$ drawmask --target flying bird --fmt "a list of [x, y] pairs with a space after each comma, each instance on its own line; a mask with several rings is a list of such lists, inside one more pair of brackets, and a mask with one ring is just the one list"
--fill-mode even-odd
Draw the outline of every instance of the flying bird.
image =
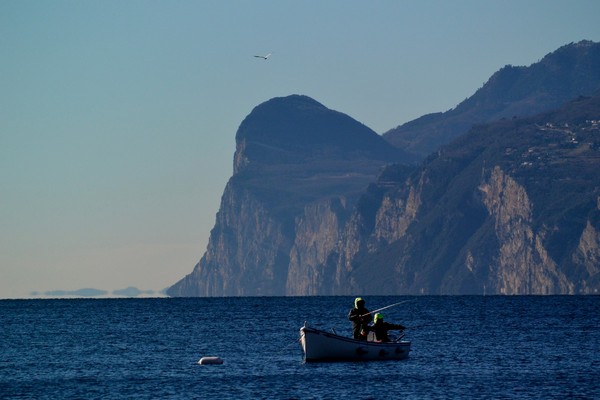
[[270, 53], [266, 55], [254, 55], [255, 58], [260, 58], [266, 60], [271, 56], [271, 53]]

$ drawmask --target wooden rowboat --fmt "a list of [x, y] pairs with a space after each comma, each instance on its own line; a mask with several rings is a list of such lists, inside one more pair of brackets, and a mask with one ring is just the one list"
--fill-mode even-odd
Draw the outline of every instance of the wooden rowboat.
[[407, 358], [410, 352], [411, 342], [402, 340], [383, 343], [372, 341], [362, 341], [309, 327], [305, 324], [300, 330], [300, 341], [304, 354], [304, 358], [306, 362], [322, 361], [364, 361], [387, 360], [399, 360]]

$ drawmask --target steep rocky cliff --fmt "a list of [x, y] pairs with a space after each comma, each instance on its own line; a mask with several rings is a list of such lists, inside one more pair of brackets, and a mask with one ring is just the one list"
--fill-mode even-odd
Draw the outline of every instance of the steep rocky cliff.
[[[347, 115], [329, 109], [304, 95], [269, 100], [255, 108], [242, 123], [237, 131], [233, 175], [227, 184], [206, 251], [191, 273], [167, 290], [170, 296], [336, 295], [359, 294], [556, 294], [599, 293], [600, 282], [600, 92], [596, 89], [593, 96], [576, 99], [554, 111], [525, 118], [511, 117], [475, 126], [434, 152], [418, 166], [410, 166], [414, 159]], [[596, 44], [584, 42], [557, 51], [567, 66], [563, 75], [547, 75], [541, 66], [541, 88], [534, 86], [546, 105], [563, 97], [551, 98], [547, 77], [559, 80], [564, 87], [589, 92], [596, 86], [599, 68], [589, 70], [590, 88], [580, 72], [598, 61]], [[537, 97], [522, 96], [522, 88], [511, 85], [494, 85], [511, 91], [489, 103], [494, 96], [480, 92], [460, 108], [477, 121], [486, 119], [475, 115], [484, 103], [486, 112], [503, 103], [502, 110], [514, 110]], [[504, 74], [518, 73], [517, 82], [531, 84], [537, 75], [511, 69], [492, 79], [504, 81]], [[552, 67], [556, 59], [543, 61]]]
[[349, 278], [356, 288], [368, 293], [453, 294], [553, 294], [596, 293], [600, 290], [598, 258], [599, 254], [600, 148], [600, 97], [580, 99], [555, 112], [526, 119], [517, 119], [475, 128], [467, 135], [440, 150], [408, 178], [399, 174], [396, 187], [385, 181], [370, 191], [385, 190], [374, 216], [372, 229], [362, 239], [362, 243], [377, 242], [370, 252], [355, 259]]
[[402, 152], [390, 145], [372, 130], [343, 114], [330, 110], [308, 97], [295, 95], [271, 100], [256, 107], [241, 124], [236, 135], [236, 151], [234, 157], [234, 174], [227, 184], [206, 252], [191, 274], [167, 290], [170, 296], [230, 296], [334, 293], [331, 270], [335, 268], [335, 260], [331, 255], [337, 246], [341, 229], [354, 208], [356, 201], [385, 165], [404, 160]]
[[[431, 156], [417, 169], [392, 163], [382, 170], [389, 148], [373, 159], [353, 148], [354, 157], [362, 157], [359, 169], [352, 157], [341, 156], [334, 160], [318, 147], [315, 154], [308, 150], [291, 164], [280, 161], [265, 165], [249, 155], [248, 148], [273, 144], [269, 139], [254, 144], [254, 135], [240, 136], [236, 156], [236, 173], [228, 183], [206, 253], [192, 272], [168, 291], [173, 296], [387, 294], [553, 294], [598, 293], [600, 285], [600, 97], [579, 99], [554, 112], [525, 119], [512, 119], [478, 127]], [[321, 105], [303, 96], [272, 101], [315, 106], [324, 111]], [[277, 151], [286, 151], [286, 140], [275, 146]], [[302, 166], [300, 159], [309, 159], [308, 166]], [[338, 155], [347, 151], [330, 150]]]

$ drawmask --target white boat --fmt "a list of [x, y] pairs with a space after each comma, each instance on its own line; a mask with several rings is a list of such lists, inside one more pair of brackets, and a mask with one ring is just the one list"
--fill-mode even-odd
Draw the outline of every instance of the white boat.
[[309, 327], [305, 324], [300, 330], [300, 341], [304, 354], [304, 358], [306, 362], [320, 361], [363, 361], [386, 360], [398, 360], [407, 358], [410, 352], [411, 342], [402, 340], [388, 342], [362, 341]]

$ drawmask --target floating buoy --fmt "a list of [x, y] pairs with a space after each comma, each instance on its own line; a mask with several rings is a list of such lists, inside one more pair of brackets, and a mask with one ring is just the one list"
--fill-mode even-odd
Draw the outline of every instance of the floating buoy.
[[207, 365], [211, 364], [218, 365], [223, 364], [223, 360], [219, 357], [215, 357], [211, 356], [212, 357], [202, 357], [198, 362], [198, 364], [203, 365]]

